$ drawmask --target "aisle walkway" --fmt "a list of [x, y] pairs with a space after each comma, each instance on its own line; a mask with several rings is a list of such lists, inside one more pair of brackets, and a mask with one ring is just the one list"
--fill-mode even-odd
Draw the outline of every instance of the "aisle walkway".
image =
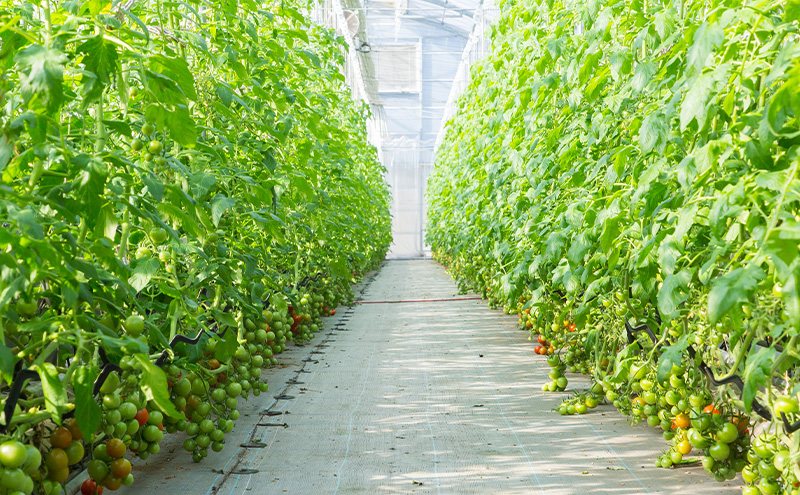
[[[516, 318], [488, 309], [485, 301], [468, 299], [457, 301], [361, 304], [339, 312], [310, 346], [291, 350], [282, 360], [287, 367], [270, 372], [271, 392], [248, 404], [250, 416], [243, 415], [237, 426], [239, 439], [231, 439], [222, 454], [211, 454], [204, 464], [192, 465], [185, 452], [162, 453], [134, 471], [138, 481], [126, 493], [259, 494], [327, 495], [350, 494], [479, 494], [483, 495], [696, 493], [740, 494], [739, 481], [717, 484], [698, 467], [664, 470], [653, 467], [653, 459], [666, 446], [656, 429], [630, 426], [607, 404], [584, 416], [563, 417], [552, 411], [563, 395], [540, 392], [548, 370], [545, 358], [535, 355], [526, 333], [516, 329]], [[457, 295], [455, 284], [435, 261], [388, 261], [372, 282], [363, 286], [362, 300], [366, 302], [470, 297]], [[588, 385], [584, 378], [570, 376], [570, 390]], [[263, 448], [239, 448], [237, 444], [247, 440], [264, 443]], [[276, 416], [258, 415], [260, 409], [284, 413]], [[273, 399], [281, 392], [292, 398]]]

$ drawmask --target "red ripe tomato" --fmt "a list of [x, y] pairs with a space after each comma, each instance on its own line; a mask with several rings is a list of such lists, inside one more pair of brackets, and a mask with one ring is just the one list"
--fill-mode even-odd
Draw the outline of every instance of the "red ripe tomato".
[[331, 310], [330, 314], [333, 315], [337, 314], [336, 313], [336, 310]]
[[93, 479], [89, 478], [82, 483], [81, 488], [81, 495], [102, 495], [104, 490], [103, 486], [98, 486], [96, 482]]
[[703, 410], [704, 413], [711, 414], [720, 414], [720, 411], [715, 408], [713, 404], [708, 404]]
[[538, 345], [534, 347], [534, 352], [537, 354], [542, 354], [542, 349], [544, 348], [540, 345]]
[[134, 419], [136, 419], [139, 424], [140, 427], [145, 425], [146, 424], [149, 417], [149, 412], [145, 409], [141, 409], [143, 410], [138, 411], [135, 416]]
[[546, 345], [547, 345], [547, 341], [541, 334], [540, 336], [539, 334], [538, 339], [539, 344]]

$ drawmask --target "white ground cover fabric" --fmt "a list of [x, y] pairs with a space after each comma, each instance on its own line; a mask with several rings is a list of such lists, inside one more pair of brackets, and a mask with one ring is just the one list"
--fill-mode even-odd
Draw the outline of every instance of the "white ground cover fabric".
[[[291, 348], [279, 358], [282, 367], [268, 371], [270, 391], [246, 402], [234, 433], [227, 436], [225, 450], [196, 465], [181, 448], [182, 437], [167, 440], [161, 453], [135, 465], [135, 484], [121, 494], [294, 494], [503, 494], [741, 494], [741, 480], [716, 484], [699, 465], [668, 470], [654, 467], [653, 461], [666, 445], [658, 430], [644, 426], [632, 427], [609, 405], [602, 405], [584, 416], [561, 416], [553, 410], [567, 394], [588, 387], [588, 378], [570, 374], [566, 393], [541, 392], [549, 368], [544, 357], [534, 354], [527, 332], [517, 329], [517, 318], [489, 309], [485, 302], [457, 294], [457, 288], [441, 266], [430, 260], [390, 261], [357, 291], [365, 304], [338, 308], [336, 316], [326, 319], [325, 329], [307, 346]], [[392, 303], [382, 302], [453, 298], [464, 300]], [[264, 442], [264, 448], [240, 448], [241, 442]], [[284, 413], [276, 416], [261, 415], [264, 409]], [[273, 398], [282, 393], [295, 397], [284, 401]], [[242, 469], [257, 470], [252, 474], [231, 474]], [[292, 379], [303, 383], [285, 384]]]

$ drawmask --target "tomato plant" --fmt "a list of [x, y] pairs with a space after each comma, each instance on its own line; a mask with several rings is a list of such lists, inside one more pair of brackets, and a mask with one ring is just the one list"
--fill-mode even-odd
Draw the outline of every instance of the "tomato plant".
[[0, 120], [0, 386], [1, 390], [0, 461], [18, 477], [19, 492], [55, 493], [88, 451], [91, 480], [83, 490], [99, 493], [133, 482], [127, 457], [157, 455], [164, 435], [191, 432], [195, 461], [221, 449], [238, 416], [241, 402], [268, 390], [262, 370], [274, 365], [285, 346], [310, 339], [339, 303], [352, 298], [351, 283], [381, 262], [390, 242], [389, 195], [377, 154], [366, 138], [367, 109], [353, 102], [341, 72], [345, 44], [331, 30], [311, 24], [303, 2], [236, 2], [197, 9], [197, 3], [123, 2], [0, 2], [0, 96], [4, 110]]
[[673, 447], [658, 462], [667, 468], [682, 460], [688, 442], [704, 452], [704, 466], [718, 480], [729, 479], [748, 464], [751, 426], [771, 432], [768, 441], [754, 444], [758, 452], [788, 450], [790, 462], [781, 457], [781, 469], [752, 479], [748, 486], [764, 493], [794, 490], [800, 449], [791, 423], [800, 419], [797, 408], [800, 318], [800, 157], [797, 153], [798, 107], [790, 97], [798, 91], [798, 11], [779, 2], [755, 5], [749, 2], [587, 2], [555, 1], [500, 2], [501, 12], [491, 32], [492, 52], [473, 67], [471, 81], [448, 128], [428, 184], [428, 239], [434, 254], [464, 289], [472, 289], [486, 297], [492, 306], [519, 313], [521, 327], [551, 344], [569, 372], [587, 373], [604, 386], [606, 398], [632, 422], [661, 427]]

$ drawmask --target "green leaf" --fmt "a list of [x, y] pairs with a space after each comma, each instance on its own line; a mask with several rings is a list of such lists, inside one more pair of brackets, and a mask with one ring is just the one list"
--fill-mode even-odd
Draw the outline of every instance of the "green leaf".
[[147, 174], [141, 176], [142, 182], [146, 185], [148, 193], [151, 195], [156, 202], [160, 202], [162, 200], [165, 188], [163, 183], [153, 174]]
[[9, 214], [9, 218], [16, 222], [22, 234], [31, 238], [34, 239], [40, 240], [44, 238], [44, 231], [41, 225], [37, 221], [35, 213], [29, 209], [24, 209], [22, 210], [12, 210]]
[[778, 269], [778, 274], [785, 273], [789, 273], [791, 267], [800, 256], [798, 245], [800, 245], [800, 223], [793, 220], [787, 220], [771, 232], [765, 243], [765, 251], [771, 255], [773, 261]]
[[639, 141], [640, 147], [643, 153], [648, 153], [654, 150], [662, 151], [666, 144], [667, 133], [669, 128], [665, 117], [663, 113], [656, 111], [646, 116], [639, 130]]
[[215, 349], [215, 357], [221, 362], [225, 362], [235, 353], [238, 348], [239, 344], [236, 331], [233, 328], [229, 327], [224, 329], [221, 339]]
[[146, 354], [133, 354], [133, 358], [141, 365], [141, 373], [139, 382], [139, 386], [148, 401], [149, 401], [164, 414], [175, 419], [182, 419], [182, 415], [177, 410], [170, 399], [170, 394], [167, 384], [167, 378], [165, 372], [150, 361]]
[[684, 302], [688, 297], [688, 286], [692, 278], [691, 272], [687, 268], [675, 274], [669, 274], [665, 277], [662, 285], [658, 292], [658, 307], [662, 315], [666, 319], [671, 319], [677, 313], [678, 305]]
[[675, 8], [666, 8], [657, 13], [654, 18], [654, 25], [657, 33], [663, 42], [674, 30], [677, 20], [678, 14]]
[[614, 245], [620, 233], [619, 223], [619, 219], [615, 217], [607, 219], [604, 225], [604, 228], [601, 235], [600, 242], [601, 247], [607, 255]]
[[221, 195], [217, 195], [211, 202], [212, 218], [214, 225], [218, 227], [220, 219], [226, 210], [235, 206], [236, 202], [235, 198], [229, 198]]
[[791, 272], [783, 286], [782, 298], [784, 302], [785, 309], [789, 316], [788, 322], [795, 329], [800, 329], [800, 264], [797, 264]]
[[657, 371], [657, 379], [659, 382], [663, 382], [668, 379], [668, 378], [673, 366], [680, 366], [683, 358], [684, 353], [689, 346], [688, 335], [683, 335], [678, 341], [664, 349], [658, 360]]
[[787, 0], [784, 4], [784, 16], [783, 18], [784, 22], [791, 22], [800, 20], [800, 0]]
[[747, 302], [757, 288], [758, 281], [764, 278], [764, 273], [759, 267], [752, 267], [745, 268], [738, 268], [716, 280], [708, 296], [708, 316], [711, 324], [715, 324], [736, 305]]
[[150, 57], [150, 69], [154, 72], [167, 77], [176, 83], [186, 97], [193, 101], [197, 100], [197, 95], [194, 84], [195, 84], [194, 78], [186, 60], [179, 57], [171, 58], [160, 54], [156, 54]]
[[742, 377], [744, 385], [742, 398], [747, 412], [751, 411], [753, 400], [760, 386], [769, 386], [769, 378], [771, 368], [776, 352], [772, 347], [755, 352], [751, 352], [747, 355], [744, 372]]
[[96, 100], [101, 96], [104, 88], [110, 84], [117, 67], [117, 54], [115, 45], [105, 40], [103, 33], [101, 33], [96, 36], [89, 39], [77, 48], [78, 52], [84, 54], [83, 61], [85, 69], [93, 74], [96, 78], [83, 78], [85, 100], [83, 103], [84, 107]]
[[14, 369], [17, 359], [9, 348], [0, 340], [0, 378], [5, 380], [7, 384], [11, 384], [13, 377]]
[[713, 50], [721, 44], [724, 40], [724, 30], [717, 24], [709, 24], [705, 22], [695, 32], [693, 44], [687, 54], [687, 69], [700, 72], [707, 66], [707, 62]]
[[56, 424], [61, 424], [61, 415], [66, 412], [69, 401], [63, 385], [59, 377], [57, 368], [51, 363], [44, 363], [31, 366], [40, 376], [45, 402], [45, 409], [51, 413], [51, 417]]
[[692, 83], [681, 106], [680, 117], [680, 128], [682, 132], [691, 124], [692, 120], [696, 120], [700, 129], [705, 122], [707, 110], [706, 105], [710, 96], [714, 81], [710, 75], [704, 74]]
[[215, 185], [217, 181], [216, 177], [212, 174], [201, 171], [196, 171], [189, 180], [189, 188], [191, 196], [198, 201], [202, 201]]
[[148, 258], [138, 261], [131, 276], [128, 280], [128, 283], [138, 292], [144, 289], [149, 283], [153, 276], [155, 276], [160, 266], [158, 259]]
[[179, 104], [168, 107], [160, 104], [151, 104], [146, 108], [145, 113], [146, 119], [157, 124], [159, 130], [166, 132], [179, 144], [185, 147], [192, 147], [197, 144], [198, 132], [195, 121], [192, 118], [188, 108], [184, 105]]
[[658, 67], [652, 62], [644, 62], [637, 65], [631, 80], [631, 85], [635, 91], [640, 92], [652, 81]]
[[100, 406], [96, 401], [93, 394], [94, 383], [97, 377], [94, 368], [87, 366], [82, 366], [76, 369], [72, 379], [72, 384], [75, 397], [75, 418], [79, 428], [83, 434], [84, 438], [89, 439], [99, 429], [101, 421], [102, 413]]
[[55, 112], [61, 105], [63, 101], [63, 82], [64, 66], [68, 60], [67, 56], [58, 49], [48, 49], [37, 44], [30, 46], [19, 52], [15, 58], [20, 74], [21, 92], [26, 102], [30, 102], [35, 97], [39, 99], [50, 112]]

